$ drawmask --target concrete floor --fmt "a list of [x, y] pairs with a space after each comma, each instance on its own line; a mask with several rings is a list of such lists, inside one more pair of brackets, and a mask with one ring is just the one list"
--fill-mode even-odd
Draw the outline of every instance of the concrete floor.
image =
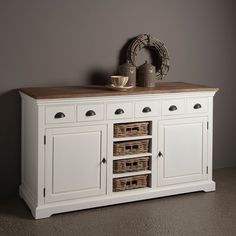
[[105, 207], [55, 215], [49, 218], [40, 220], [34, 220], [31, 216], [30, 212], [22, 200], [18, 198], [1, 201], [0, 206], [0, 236], [12, 236], [17, 235], [32, 236], [63, 235], [68, 236], [72, 235], [81, 236], [150, 236], [158, 235], [169, 236], [219, 236], [236, 236], [236, 168], [215, 169], [214, 175], [214, 179], [217, 183], [217, 191], [209, 193], [200, 192], [156, 199]]

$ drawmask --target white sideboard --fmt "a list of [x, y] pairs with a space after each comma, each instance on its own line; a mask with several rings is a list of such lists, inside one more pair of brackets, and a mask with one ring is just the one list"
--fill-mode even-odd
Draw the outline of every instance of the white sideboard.
[[[215, 191], [215, 183], [212, 179], [212, 143], [213, 121], [213, 97], [217, 89], [208, 87], [179, 83], [163, 83], [158, 88], [152, 89], [138, 88], [132, 92], [123, 92], [107, 91], [103, 88], [92, 89], [80, 88], [38, 88], [21, 89], [22, 107], [22, 175], [20, 190], [20, 195], [25, 201], [36, 219], [45, 218], [58, 213], [140, 200], [198, 191]], [[147, 152], [121, 156], [113, 155], [113, 143], [145, 139], [150, 140], [150, 146]], [[122, 123], [145, 122], [149, 122], [150, 132], [144, 136], [122, 137], [114, 138], [114, 125]], [[114, 161], [149, 156], [149, 169], [135, 172], [113, 173], [113, 167]], [[143, 175], [148, 176], [148, 184], [143, 188], [115, 192], [113, 188], [113, 179]]]

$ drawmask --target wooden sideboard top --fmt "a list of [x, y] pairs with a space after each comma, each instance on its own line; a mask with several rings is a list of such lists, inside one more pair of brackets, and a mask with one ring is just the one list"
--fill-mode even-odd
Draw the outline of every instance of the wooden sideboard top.
[[147, 94], [173, 93], [182, 92], [193, 92], [210, 91], [214, 91], [214, 92], [218, 91], [218, 88], [210, 87], [206, 86], [187, 83], [179, 82], [160, 82], [162, 83], [157, 83], [156, 87], [152, 88], [136, 87], [130, 90], [126, 91], [118, 91], [112, 90], [103, 86], [79, 86], [57, 87], [39, 87], [25, 88], [21, 88], [20, 91], [36, 99], [47, 99], [68, 98], [91, 97], [104, 96], [132, 95]]

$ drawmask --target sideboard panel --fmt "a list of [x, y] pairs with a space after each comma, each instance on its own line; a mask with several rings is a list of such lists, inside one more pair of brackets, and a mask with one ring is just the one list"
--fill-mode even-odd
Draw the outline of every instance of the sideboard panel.
[[106, 179], [105, 178], [105, 166], [102, 162], [102, 158], [105, 157], [105, 126], [91, 126], [87, 127], [82, 127], [50, 129], [47, 130], [46, 135], [47, 140], [46, 147], [45, 165], [46, 171], [45, 182], [46, 180], [46, 189], [45, 198], [46, 202], [71, 199], [91, 196], [105, 194]]
[[159, 168], [158, 174], [159, 185], [175, 184], [194, 181], [202, 180], [207, 178], [206, 174], [207, 152], [207, 118], [203, 117], [204, 118], [191, 118], [172, 120], [160, 121], [159, 126], [159, 149], [162, 154], [158, 159], [159, 160], [158, 164]]

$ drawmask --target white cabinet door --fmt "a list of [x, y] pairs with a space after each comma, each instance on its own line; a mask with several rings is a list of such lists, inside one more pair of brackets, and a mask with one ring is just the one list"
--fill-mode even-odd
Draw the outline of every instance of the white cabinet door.
[[207, 118], [203, 117], [204, 118], [192, 118], [169, 120], [164, 120], [159, 122], [158, 139], [158, 150], [159, 154], [157, 158], [158, 158], [158, 185], [165, 185], [189, 182], [201, 180], [207, 178], [206, 167], [207, 169]]
[[46, 190], [45, 201], [48, 202], [73, 199], [105, 194], [106, 188], [106, 163], [103, 163], [102, 159], [106, 157], [105, 133], [106, 127], [103, 125], [98, 125], [94, 126], [79, 127], [67, 128], [62, 128], [48, 129], [46, 132], [46, 140], [45, 173], [45, 184]]

